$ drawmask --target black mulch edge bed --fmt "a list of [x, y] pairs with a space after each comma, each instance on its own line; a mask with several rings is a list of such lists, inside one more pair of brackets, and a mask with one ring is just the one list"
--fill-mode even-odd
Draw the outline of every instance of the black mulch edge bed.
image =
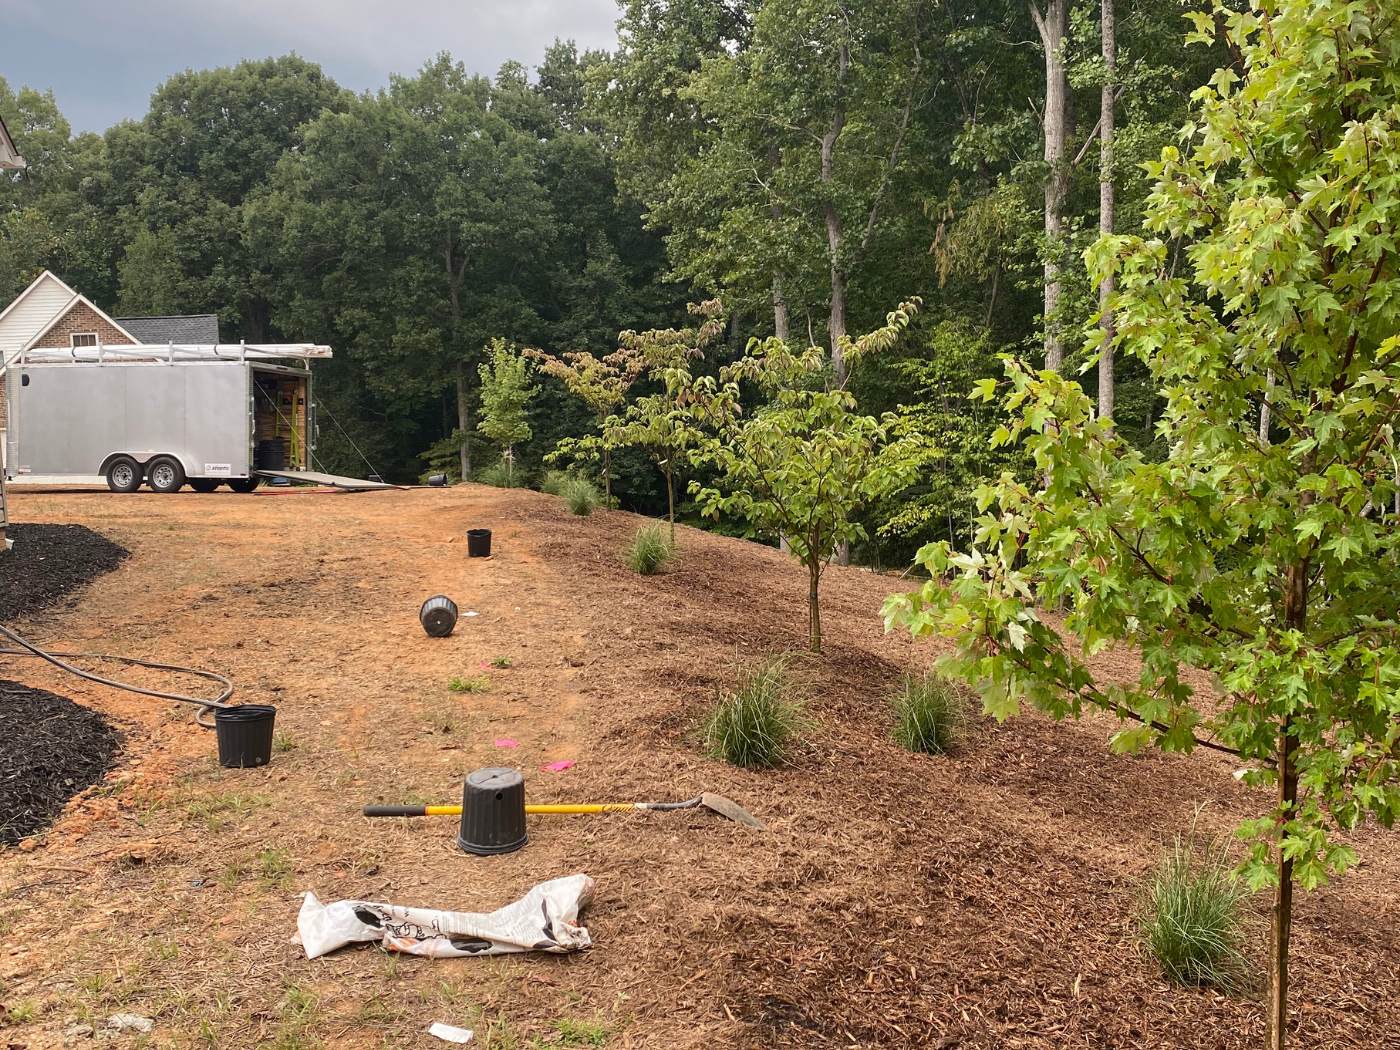
[[101, 780], [114, 764], [122, 736], [98, 713], [63, 697], [0, 678], [0, 843], [11, 845], [53, 823], [70, 798]]
[[47, 524], [11, 524], [7, 531], [15, 546], [7, 553], [0, 553], [0, 624], [26, 618], [56, 604], [73, 592], [97, 577], [118, 567], [129, 554], [127, 550], [84, 526]]

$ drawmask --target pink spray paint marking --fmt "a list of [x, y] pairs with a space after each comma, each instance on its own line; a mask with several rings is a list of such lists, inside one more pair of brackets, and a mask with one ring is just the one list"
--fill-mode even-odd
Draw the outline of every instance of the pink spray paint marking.
[[519, 747], [519, 742], [511, 738], [498, 738], [493, 741], [495, 748], [512, 749]]
[[575, 766], [575, 760], [561, 760], [546, 764], [540, 767], [542, 771], [561, 772]]

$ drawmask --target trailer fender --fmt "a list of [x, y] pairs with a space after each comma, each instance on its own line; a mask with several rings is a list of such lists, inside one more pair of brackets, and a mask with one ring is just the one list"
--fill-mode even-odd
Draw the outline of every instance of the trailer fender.
[[145, 468], [150, 461], [160, 456], [168, 456], [178, 461], [182, 466], [187, 477], [203, 475], [202, 464], [194, 464], [189, 456], [174, 451], [118, 449], [111, 452], [101, 461], [97, 474], [105, 475], [112, 461], [119, 457], [129, 457]]

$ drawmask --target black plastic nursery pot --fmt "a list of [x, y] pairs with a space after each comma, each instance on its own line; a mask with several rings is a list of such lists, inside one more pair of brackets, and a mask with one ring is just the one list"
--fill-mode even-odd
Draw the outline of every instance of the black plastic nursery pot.
[[468, 557], [489, 557], [491, 553], [491, 530], [478, 528], [467, 530]]
[[263, 766], [270, 762], [273, 744], [276, 707], [269, 705], [246, 704], [220, 709], [215, 712], [214, 718], [220, 766], [227, 768], [245, 768]]
[[426, 600], [420, 608], [420, 623], [425, 631], [431, 637], [440, 638], [452, 635], [458, 616], [458, 607], [451, 599], [443, 595], [437, 595]]
[[466, 852], [478, 855], [493, 855], [514, 852], [527, 842], [524, 781], [521, 774], [512, 768], [488, 767], [469, 774], [464, 784], [462, 812], [457, 843]]

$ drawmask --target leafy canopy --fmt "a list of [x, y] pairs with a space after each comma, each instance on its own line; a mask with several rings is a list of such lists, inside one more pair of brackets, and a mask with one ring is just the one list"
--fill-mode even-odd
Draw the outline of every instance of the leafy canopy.
[[[1006, 476], [978, 492], [983, 513], [972, 550], [960, 554], [937, 542], [918, 555], [935, 580], [886, 604], [887, 622], [955, 639], [954, 669], [981, 685], [987, 711], [1004, 719], [1028, 704], [1062, 718], [1098, 706], [1124, 717], [1113, 748], [1188, 750], [1201, 743], [1239, 753], [1251, 783], [1275, 783], [1280, 764], [1297, 771], [1297, 796], [1241, 830], [1255, 840], [1246, 873], [1256, 886], [1280, 877], [1268, 863], [1273, 846], [1305, 887], [1318, 884], [1356, 859], [1333, 835], [1371, 816], [1389, 826], [1400, 813], [1400, 531], [1392, 506], [1397, 493], [1394, 422], [1400, 409], [1400, 20], [1383, 0], [1279, 0], [1248, 12], [1216, 12], [1247, 67], [1247, 79], [1226, 68], [1196, 94], [1197, 115], [1155, 164], [1143, 235], [1103, 237], [1087, 254], [1094, 274], [1115, 273], [1119, 351], [1143, 361], [1167, 403], [1158, 427], [1167, 458], [1151, 463], [1098, 421], [1077, 384], [1007, 359], [1005, 383], [979, 383], [976, 397], [1002, 396], [1012, 416], [997, 440], [1025, 443], [1045, 487]], [[1129, 681], [1104, 681], [1085, 658], [1115, 643], [1141, 651], [1141, 671]], [[1214, 681], [1219, 698], [1197, 691], [1198, 670]], [[1210, 16], [1193, 16], [1202, 40], [1216, 32]], [[1041, 610], [1067, 609], [1063, 634]], [[1273, 426], [1261, 436], [1258, 410], [1266, 400]]]
[[[699, 377], [694, 382], [689, 410], [705, 434], [690, 452], [691, 463], [714, 471], [713, 483], [690, 485], [703, 514], [714, 519], [728, 514], [748, 521], [752, 533], [786, 538], [793, 553], [809, 571], [809, 631], [811, 648], [820, 650], [821, 639], [817, 589], [826, 564], [841, 543], [862, 539], [867, 535], [857, 514], [863, 507], [907, 486], [917, 474], [923, 440], [891, 412], [878, 419], [859, 412], [854, 396], [842, 386], [829, 387], [828, 357], [821, 347], [796, 351], [777, 338], [750, 344], [745, 354], [713, 377]], [[909, 302], [888, 316], [886, 326], [846, 345], [846, 360], [857, 363], [863, 355], [889, 346], [907, 326], [918, 304]], [[765, 400], [752, 408], [744, 396], [745, 385], [756, 387]]]

